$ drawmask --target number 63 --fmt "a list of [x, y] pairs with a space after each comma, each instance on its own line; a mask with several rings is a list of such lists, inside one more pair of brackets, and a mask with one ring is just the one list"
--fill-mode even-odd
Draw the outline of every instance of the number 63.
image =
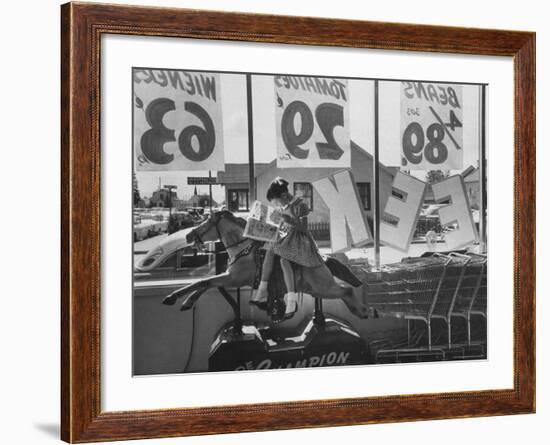
[[[145, 111], [146, 120], [151, 128], [143, 133], [140, 141], [142, 153], [150, 162], [163, 165], [168, 164], [173, 161], [174, 155], [165, 152], [163, 148], [165, 143], [176, 141], [175, 131], [166, 127], [163, 122], [165, 114], [176, 109], [174, 100], [166, 98], [159, 98], [150, 102]], [[184, 109], [198, 118], [205, 128], [195, 125], [189, 125], [182, 130], [177, 139], [180, 152], [188, 159], [195, 162], [205, 161], [212, 153], [216, 142], [215, 131], [212, 119], [203, 107], [193, 101], [185, 101]], [[198, 142], [198, 151], [193, 150], [192, 139], [194, 135]]]

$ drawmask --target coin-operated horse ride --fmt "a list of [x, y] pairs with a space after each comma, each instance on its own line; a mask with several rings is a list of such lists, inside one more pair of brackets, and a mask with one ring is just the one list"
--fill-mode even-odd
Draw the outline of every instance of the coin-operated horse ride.
[[[209, 288], [217, 288], [221, 295], [234, 311], [234, 319], [220, 329], [212, 344], [209, 359], [209, 371], [327, 366], [365, 363], [367, 355], [365, 343], [358, 334], [348, 323], [323, 314], [322, 299], [341, 299], [352, 313], [359, 318], [367, 318], [372, 315], [362, 302], [360, 295], [354, 295], [353, 288], [361, 286], [362, 282], [344, 265], [334, 258], [328, 257], [324, 265], [314, 268], [295, 266], [296, 290], [315, 297], [315, 311], [294, 329], [283, 329], [281, 323], [290, 316], [285, 314], [284, 295], [286, 291], [281, 267], [277, 258], [269, 281], [267, 302], [258, 304], [259, 309], [265, 311], [272, 321], [267, 327], [259, 328], [254, 324], [244, 324], [241, 318], [240, 288], [245, 286], [256, 289], [259, 284], [265, 251], [262, 247], [263, 242], [244, 237], [245, 219], [235, 217], [230, 211], [218, 211], [211, 214], [208, 219], [187, 234], [187, 241], [201, 247], [208, 241], [220, 241], [224, 244], [228, 257], [228, 266], [224, 272], [198, 281], [173, 292], [163, 300], [163, 304], [172, 305], [182, 298], [181, 310], [189, 310]], [[236, 299], [229, 293], [226, 288], [236, 288]]]

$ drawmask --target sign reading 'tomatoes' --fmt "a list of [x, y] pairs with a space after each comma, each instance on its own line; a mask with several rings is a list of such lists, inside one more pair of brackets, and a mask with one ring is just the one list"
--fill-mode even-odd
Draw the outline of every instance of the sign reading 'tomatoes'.
[[348, 80], [342, 79], [280, 75], [274, 77], [276, 101], [277, 167], [282, 168], [327, 167], [350, 167], [349, 95]]

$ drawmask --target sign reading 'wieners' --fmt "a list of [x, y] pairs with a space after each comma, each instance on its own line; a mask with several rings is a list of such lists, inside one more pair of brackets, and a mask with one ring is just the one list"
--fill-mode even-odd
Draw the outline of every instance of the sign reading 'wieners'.
[[223, 130], [219, 73], [189, 72], [177, 70], [133, 69], [134, 100], [134, 153], [136, 170], [143, 171], [176, 170], [224, 170]]

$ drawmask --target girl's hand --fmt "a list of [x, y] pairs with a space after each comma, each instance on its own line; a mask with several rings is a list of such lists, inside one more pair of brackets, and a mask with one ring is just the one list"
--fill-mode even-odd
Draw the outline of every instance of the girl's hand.
[[290, 224], [292, 223], [292, 217], [286, 214], [282, 214], [281, 216], [285, 223]]

